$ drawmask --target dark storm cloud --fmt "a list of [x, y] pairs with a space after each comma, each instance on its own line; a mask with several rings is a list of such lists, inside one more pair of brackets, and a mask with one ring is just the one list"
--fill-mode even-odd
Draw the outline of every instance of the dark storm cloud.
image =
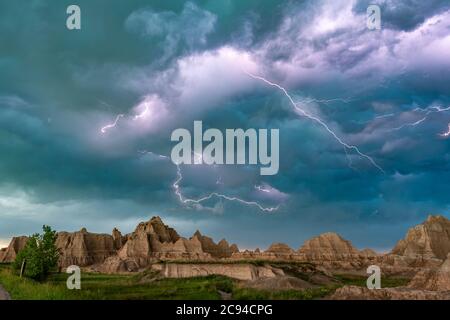
[[[445, 185], [448, 180], [450, 141], [438, 136], [448, 127], [449, 112], [427, 112], [449, 106], [449, 28], [448, 1], [380, 1], [384, 29], [372, 33], [365, 26], [366, 1], [194, 1], [77, 1], [82, 10], [82, 31], [68, 31], [65, 27], [67, 1], [2, 2], [0, 8], [0, 77], [0, 240], [19, 233], [30, 233], [46, 222], [60, 229], [77, 229], [86, 224], [90, 230], [108, 232], [116, 224], [128, 233], [137, 222], [159, 213], [188, 237], [197, 228], [218, 238], [223, 237], [249, 247], [266, 246], [273, 241], [285, 241], [296, 247], [307, 238], [321, 232], [336, 231], [360, 245], [386, 249], [402, 236], [407, 227], [422, 220], [429, 213], [447, 214], [449, 203]], [[255, 207], [215, 198], [196, 206], [182, 206], [172, 186], [177, 177], [176, 165], [158, 155], [168, 156], [171, 150], [170, 133], [179, 126], [192, 130], [192, 120], [202, 120], [205, 128], [280, 128], [280, 172], [275, 176], [261, 177], [256, 166], [210, 167], [182, 167], [181, 189], [184, 196], [196, 198], [214, 191], [270, 206], [281, 205], [278, 211], [268, 214]], [[335, 134], [371, 157], [385, 170], [384, 174], [353, 150], [345, 149], [323, 126], [297, 114], [282, 91], [247, 76], [243, 70], [264, 76], [285, 86], [303, 109], [324, 120]], [[102, 134], [100, 128], [114, 121], [118, 114], [124, 115], [114, 128]], [[263, 185], [273, 188], [275, 196], [269, 197], [254, 187]], [[149, 119], [135, 119], [147, 105], [150, 111]]]

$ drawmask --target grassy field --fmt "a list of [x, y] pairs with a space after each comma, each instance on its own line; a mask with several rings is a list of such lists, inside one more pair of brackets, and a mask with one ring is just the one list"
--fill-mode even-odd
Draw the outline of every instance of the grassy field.
[[220, 299], [219, 289], [233, 286], [232, 280], [224, 277], [219, 277], [213, 276], [200, 278], [180, 279], [166, 279], [156, 280], [150, 283], [140, 283], [139, 277], [131, 275], [110, 275], [86, 273], [82, 273], [81, 286], [82, 284], [82, 290], [68, 290], [66, 287], [67, 274], [52, 274], [46, 281], [41, 283], [28, 279], [23, 279], [12, 273], [8, 266], [0, 266], [0, 283], [10, 294], [12, 299], [47, 300], [88, 299], [96, 299], [100, 300], [105, 299]]
[[[230, 293], [233, 299], [240, 300], [255, 299], [259, 300], [272, 299], [320, 299], [333, 292], [337, 287], [347, 284], [365, 286], [366, 277], [344, 275], [335, 277], [340, 281], [340, 285], [310, 289], [296, 290], [269, 291], [242, 287], [239, 281], [221, 276], [213, 276], [178, 279], [155, 279], [148, 273], [132, 275], [111, 275], [88, 273], [82, 273], [81, 290], [68, 290], [66, 286], [67, 274], [53, 274], [44, 282], [38, 282], [28, 279], [23, 279], [12, 273], [9, 265], [0, 265], [0, 283], [11, 295], [12, 299], [40, 300], [95, 299], [99, 300], [110, 299], [131, 299], [135, 300], [144, 299], [168, 299], [172, 300], [181, 299], [221, 299], [221, 292]], [[404, 285], [408, 279], [396, 278], [386, 278], [382, 280], [383, 287]]]

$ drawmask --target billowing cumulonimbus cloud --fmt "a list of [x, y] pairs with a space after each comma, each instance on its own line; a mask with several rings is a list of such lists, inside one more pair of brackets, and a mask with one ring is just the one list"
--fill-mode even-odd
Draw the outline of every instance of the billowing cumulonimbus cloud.
[[[205, 232], [220, 235], [252, 246], [268, 240], [284, 241], [296, 245], [312, 233], [331, 230], [339, 231], [361, 245], [369, 244], [382, 233], [386, 247], [398, 239], [398, 233], [430, 212], [446, 213], [449, 207], [446, 183], [449, 178], [449, 140], [442, 136], [448, 129], [450, 113], [443, 110], [450, 105], [449, 69], [449, 2], [442, 0], [374, 0], [369, 3], [381, 6], [382, 30], [368, 30], [366, 26], [367, 1], [248, 1], [242, 2], [196, 2], [174, 1], [141, 7], [134, 2], [114, 4], [74, 38], [53, 25], [65, 8], [61, 4], [42, 21], [40, 11], [20, 2], [4, 4], [0, 36], [9, 44], [7, 52], [0, 56], [0, 125], [0, 170], [3, 187], [8, 185], [10, 195], [19, 190], [15, 200], [3, 193], [2, 198], [21, 206], [1, 206], [2, 234], [31, 233], [41, 217], [61, 229], [78, 228], [77, 220], [107, 233], [114, 223], [131, 219], [124, 228], [149, 215], [160, 214], [171, 219], [169, 223], [183, 221], [186, 231], [200, 220], [204, 222]], [[194, 206], [181, 206], [172, 187], [177, 177], [176, 166], [154, 155], [170, 155], [170, 133], [175, 127], [191, 128], [193, 120], [202, 120], [206, 127], [280, 128], [280, 170], [278, 175], [263, 180], [252, 167], [183, 167], [182, 193], [186, 198], [199, 199], [214, 191], [273, 207], [283, 203], [275, 216], [258, 215], [257, 207], [216, 198]], [[355, 146], [375, 160], [387, 173], [382, 174], [357, 154], [337, 143], [323, 127], [296, 114], [284, 93], [249, 77], [248, 73], [260, 76], [282, 86], [302, 109], [322, 120], [345, 142]], [[96, 2], [80, 3], [84, 12], [101, 12], [105, 8]], [[96, 221], [109, 216], [108, 228], [104, 230]], [[28, 215], [33, 209], [40, 212], [37, 217]], [[367, 234], [357, 233], [364, 224]], [[273, 237], [267, 237], [266, 228], [273, 231]], [[32, 58], [22, 53], [33, 51]], [[250, 234], [255, 243], [247, 243]]]
[[187, 1], [180, 15], [170, 11], [157, 12], [150, 8], [138, 10], [132, 13], [126, 20], [125, 25], [129, 31], [134, 32], [151, 41], [159, 38], [163, 38], [162, 45], [163, 53], [161, 59], [164, 60], [168, 59], [174, 55], [182, 46], [191, 51], [200, 47], [206, 43], [207, 37], [214, 29], [217, 17], [209, 11], [200, 9], [196, 4]]

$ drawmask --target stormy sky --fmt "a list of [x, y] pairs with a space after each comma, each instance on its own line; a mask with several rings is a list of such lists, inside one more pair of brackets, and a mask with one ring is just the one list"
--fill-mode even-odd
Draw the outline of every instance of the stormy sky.
[[[243, 248], [267, 247], [272, 241], [285, 242], [297, 249], [307, 238], [328, 231], [338, 232], [357, 246], [386, 250], [402, 237], [408, 228], [424, 220], [429, 213], [449, 216], [450, 138], [446, 136], [450, 120], [450, 3], [446, 0], [353, 0], [331, 1], [229, 0], [181, 1], [133, 0], [127, 1], [85, 0], [69, 1], [32, 0], [0, 2], [0, 247], [12, 236], [36, 232], [46, 223], [59, 230], [73, 231], [85, 226], [91, 231], [109, 233], [115, 225], [125, 233], [131, 232], [137, 223], [157, 214], [186, 237], [198, 229], [218, 240], [223, 237]], [[171, 132], [177, 128], [193, 129], [193, 120], [202, 120], [204, 128], [280, 129], [280, 170], [276, 176], [260, 176], [259, 165], [181, 165], [179, 170], [168, 158], [174, 143], [170, 141]], [[368, 30], [366, 23], [366, 8], [375, 3], [381, 8], [381, 30]], [[66, 8], [75, 3], [81, 8], [81, 30], [68, 30]], [[218, 194], [198, 203], [181, 200], [202, 198], [213, 193]], [[281, 88], [295, 101], [293, 105]]]

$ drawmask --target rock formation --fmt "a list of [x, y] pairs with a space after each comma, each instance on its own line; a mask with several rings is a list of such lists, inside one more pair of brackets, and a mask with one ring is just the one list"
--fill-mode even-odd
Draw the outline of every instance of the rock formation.
[[56, 245], [60, 250], [60, 267], [66, 267], [71, 265], [84, 266], [103, 262], [108, 257], [115, 254], [116, 251], [113, 236], [106, 234], [100, 234], [90, 233], [84, 228], [77, 232], [70, 233], [68, 232], [59, 232], [57, 235]]
[[306, 241], [302, 247], [298, 251], [307, 261], [320, 261], [324, 260], [329, 261], [341, 261], [339, 260], [347, 261], [359, 256], [359, 252], [351, 243], [335, 233], [325, 233]]
[[13, 237], [9, 245], [6, 249], [2, 250], [3, 252], [0, 256], [0, 262], [10, 262], [14, 261], [18, 252], [24, 248], [28, 240], [28, 237], [24, 236], [20, 236], [18, 237]]
[[262, 278], [274, 278], [278, 276], [284, 276], [283, 270], [268, 265], [262, 266], [257, 266], [245, 263], [227, 264], [210, 263], [206, 264], [187, 264], [167, 263], [165, 264], [153, 264], [151, 269], [158, 271], [163, 277], [170, 278], [181, 278], [214, 275], [221, 275], [226, 276], [240, 280], [254, 280]]
[[365, 287], [353, 286], [345, 286], [338, 289], [328, 298], [332, 300], [450, 300], [450, 291], [445, 292], [431, 291], [412, 289], [403, 287], [395, 288], [389, 288], [375, 289], [371, 290]]
[[203, 235], [197, 230], [194, 234], [191, 240], [196, 239], [200, 241], [203, 252], [209, 253], [212, 257], [217, 258], [226, 258], [231, 257], [234, 252], [240, 252], [236, 244], [229, 245], [227, 241], [223, 239], [217, 244], [209, 237]]
[[116, 228], [114, 228], [112, 232], [113, 242], [114, 240], [114, 246], [116, 250], [118, 250], [122, 248], [122, 247], [125, 243], [127, 239], [127, 237], [122, 236], [121, 232]]
[[268, 249], [263, 252], [263, 255], [265, 259], [272, 260], [294, 260], [295, 251], [286, 244], [282, 243], [273, 243]]
[[414, 277], [408, 285], [409, 289], [410, 288], [433, 291], [450, 291], [450, 254], [449, 254], [443, 264], [437, 270], [429, 269], [420, 270]]
[[[247, 250], [240, 252], [235, 244], [231, 245], [224, 239], [216, 243], [209, 237], [203, 235], [198, 231], [189, 239], [182, 237], [172, 228], [164, 224], [160, 217], [153, 217], [149, 221], [140, 223], [131, 234], [123, 235], [115, 227], [111, 235], [90, 233], [85, 229], [75, 232], [58, 232], [56, 244], [61, 253], [60, 266], [65, 267], [73, 264], [84, 267], [88, 266], [97, 271], [110, 273], [119, 272], [133, 272], [148, 268], [150, 264], [181, 261], [193, 264], [199, 261], [214, 263], [221, 263], [248, 260], [296, 262], [306, 262], [329, 272], [344, 270], [364, 271], [368, 265], [375, 264], [381, 267], [383, 274], [402, 274], [406, 276], [415, 276], [408, 289], [441, 290], [448, 288], [448, 269], [449, 261], [443, 262], [450, 250], [450, 221], [442, 216], [430, 216], [424, 223], [409, 230], [405, 239], [400, 241], [390, 254], [379, 254], [369, 249], [358, 251], [351, 243], [335, 233], [326, 233], [306, 241], [297, 252], [284, 243], [274, 243], [265, 251], [258, 250], [253, 251]], [[26, 245], [27, 237], [14, 237], [7, 248], [0, 250], [0, 262], [13, 262], [18, 252]]]
[[361, 255], [368, 257], [375, 257], [380, 255], [375, 251], [369, 248], [366, 248], [362, 250], [358, 253]]
[[[154, 217], [147, 222], [143, 222], [138, 225], [134, 232], [129, 235], [125, 243], [118, 252], [118, 258], [125, 261], [133, 260], [138, 266], [143, 267], [156, 259], [182, 259], [199, 260], [210, 259], [211, 255], [203, 250], [201, 241], [196, 237], [189, 239], [180, 237], [176, 231], [163, 223], [160, 217]], [[121, 262], [117, 262], [116, 265], [121, 265]]]
[[5, 253], [7, 249], [8, 248], [0, 248], [0, 262], [2, 262], [5, 255]]
[[405, 238], [399, 241], [392, 251], [391, 253], [399, 256], [416, 257], [422, 257], [426, 259], [430, 259], [435, 258], [444, 260], [450, 252], [450, 220], [449, 220], [442, 216], [429, 216], [424, 223], [414, 227], [409, 230]]
[[406, 237], [398, 242], [389, 254], [384, 255], [378, 259], [380, 265], [384, 272], [390, 273], [415, 274], [418, 269], [423, 270], [437, 270], [447, 256], [450, 251], [450, 221], [442, 216], [429, 216], [425, 222], [408, 230]]
[[273, 243], [265, 252], [269, 253], [282, 254], [283, 254], [287, 255], [295, 253], [293, 252], [295, 251], [286, 244], [282, 243]]

